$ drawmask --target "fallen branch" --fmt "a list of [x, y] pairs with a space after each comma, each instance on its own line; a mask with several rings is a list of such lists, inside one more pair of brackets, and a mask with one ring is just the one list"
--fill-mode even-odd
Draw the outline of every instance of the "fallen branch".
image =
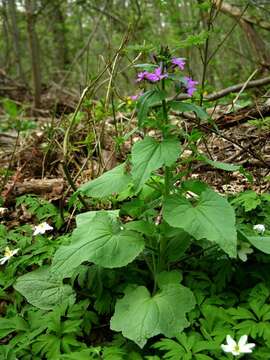
[[231, 93], [234, 93], [239, 91], [245, 86], [245, 88], [245, 89], [250, 88], [259, 87], [265, 85], [270, 84], [270, 76], [260, 79], [251, 81], [247, 84], [243, 83], [237, 84], [221, 90], [217, 92], [210, 94], [204, 97], [204, 100], [210, 101], [214, 101], [223, 97]]
[[59, 178], [55, 179], [34, 179], [22, 182], [23, 183], [16, 183], [13, 188], [12, 193], [17, 196], [25, 194], [35, 194], [42, 195], [50, 193], [50, 194], [59, 195], [61, 194], [64, 188], [65, 181], [62, 179], [57, 179]]

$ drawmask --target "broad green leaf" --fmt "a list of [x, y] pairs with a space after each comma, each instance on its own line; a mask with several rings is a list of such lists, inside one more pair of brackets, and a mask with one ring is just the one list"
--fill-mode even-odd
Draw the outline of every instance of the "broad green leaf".
[[178, 111], [181, 112], [195, 112], [196, 115], [200, 118], [204, 120], [208, 118], [209, 117], [207, 113], [204, 110], [204, 109], [198, 106], [193, 104], [187, 103], [180, 101], [170, 101], [168, 104], [172, 110]]
[[235, 225], [235, 215], [233, 209], [225, 198], [211, 190], [209, 189], [202, 192], [197, 203], [196, 204], [192, 203], [185, 198], [178, 195], [169, 196], [165, 201], [163, 215], [168, 224], [174, 227], [181, 228], [198, 240], [206, 238], [204, 239], [217, 243], [230, 257], [236, 257], [237, 239]]
[[[99, 212], [99, 210], [95, 211], [90, 211], [76, 215], [76, 223], [77, 227], [83, 226], [84, 224], [88, 224], [89, 222], [93, 220], [93, 219]], [[109, 210], [105, 212], [113, 219], [116, 221], [119, 215], [119, 210]]]
[[139, 98], [137, 102], [137, 112], [138, 124], [140, 128], [142, 126], [144, 121], [147, 117], [147, 116], [149, 109], [155, 105], [161, 105], [162, 99], [163, 101], [166, 97], [166, 93], [164, 91], [156, 89], [154, 89], [146, 92], [141, 96]]
[[156, 232], [156, 226], [152, 223], [142, 220], [138, 220], [136, 221], [131, 221], [125, 224], [125, 228], [129, 230], [133, 230], [146, 235], [149, 236], [153, 236]]
[[88, 196], [96, 198], [103, 198], [115, 194], [119, 193], [127, 189], [128, 186], [131, 181], [131, 176], [126, 172], [125, 167], [125, 163], [117, 166], [111, 170], [106, 172], [99, 177], [84, 184], [78, 190]]
[[24, 296], [29, 303], [41, 309], [45, 310], [49, 310], [60, 304], [65, 300], [69, 299], [70, 303], [74, 302], [75, 296], [72, 289], [70, 285], [65, 285], [59, 280], [52, 277], [49, 271], [49, 267], [44, 267], [28, 273], [19, 277], [14, 286], [14, 288]]
[[258, 249], [263, 252], [267, 254], [270, 254], [270, 236], [246, 236], [246, 237], [251, 244]]
[[157, 275], [157, 282], [160, 289], [162, 289], [165, 285], [165, 287], [169, 284], [179, 284], [182, 280], [182, 275], [179, 271], [175, 270], [171, 271], [164, 271], [158, 274]]
[[115, 331], [121, 331], [124, 336], [134, 341], [142, 348], [146, 343], [148, 339], [158, 334], [162, 334], [168, 337], [173, 337], [178, 335], [189, 324], [185, 316], [187, 312], [193, 309], [195, 305], [194, 297], [191, 291], [182, 285], [173, 283], [164, 285], [160, 291], [153, 296], [149, 292], [144, 286], [140, 286], [134, 289], [129, 289], [123, 298], [117, 301], [114, 314], [111, 320], [111, 329]]
[[219, 161], [214, 161], [204, 156], [201, 156], [199, 159], [214, 167], [215, 168], [220, 169], [226, 171], [236, 171], [240, 170], [241, 166], [237, 165], [224, 163]]
[[199, 195], [204, 191], [208, 189], [209, 189], [208, 185], [205, 183], [198, 180], [194, 180], [188, 179], [190, 180], [183, 181], [182, 184], [182, 188], [186, 191], [190, 191], [194, 193]]
[[92, 219], [84, 223], [75, 230], [72, 235], [72, 241], [69, 245], [60, 247], [55, 254], [53, 261], [53, 266], [52, 271], [60, 274], [64, 276], [70, 276], [73, 270], [83, 262], [86, 261], [92, 262], [103, 267], [108, 268], [122, 267], [134, 260], [144, 248], [144, 238], [136, 232], [131, 230], [126, 230], [116, 222], [112, 220], [107, 213], [101, 211]]
[[151, 175], [152, 171], [159, 169], [162, 165], [172, 166], [175, 162], [179, 156], [180, 152], [180, 148], [178, 140], [175, 138], [164, 139], [164, 140], [160, 142], [155, 139], [151, 137], [146, 137], [145, 139], [134, 144], [132, 151], [132, 176], [137, 190], [141, 189], [144, 183], [148, 180]]

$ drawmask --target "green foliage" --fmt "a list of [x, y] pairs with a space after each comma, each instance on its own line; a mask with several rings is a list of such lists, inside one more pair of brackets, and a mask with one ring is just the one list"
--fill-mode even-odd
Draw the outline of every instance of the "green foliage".
[[135, 186], [137, 191], [140, 190], [145, 182], [150, 176], [153, 171], [159, 169], [162, 165], [171, 166], [175, 163], [180, 153], [180, 147], [176, 138], [169, 138], [165, 139], [161, 142], [156, 141], [155, 138], [147, 137], [141, 141], [136, 143], [133, 147], [132, 152], [132, 176], [134, 180]]
[[4, 131], [15, 130], [19, 132], [22, 132], [36, 128], [36, 124], [32, 121], [27, 119], [23, 119], [21, 118], [23, 114], [23, 109], [19, 108], [15, 102], [7, 98], [1, 101], [2, 107], [3, 105], [4, 115], [0, 117], [4, 119], [2, 121], [1, 119], [0, 127], [0, 131]]
[[34, 195], [25, 195], [18, 197], [16, 200], [16, 206], [23, 205], [24, 205], [29, 212], [37, 217], [38, 221], [41, 222], [50, 219], [54, 222], [56, 227], [60, 228], [63, 223], [63, 219], [62, 218], [59, 210], [54, 205], [49, 202]]
[[195, 304], [195, 300], [191, 291], [183, 286], [179, 285], [176, 281], [172, 283], [169, 274], [166, 274], [167, 284], [160, 283], [160, 291], [151, 297], [150, 293], [146, 288], [141, 286], [133, 289], [127, 289], [124, 298], [120, 300], [116, 303], [115, 313], [111, 320], [111, 328], [116, 331], [122, 331], [124, 336], [134, 341], [142, 348], [148, 339], [160, 333], [166, 336], [171, 337], [175, 336], [189, 325], [184, 315], [193, 308]]
[[[0, 225], [0, 245], [3, 253], [6, 246], [20, 249], [16, 255], [9, 258], [0, 274], [0, 299], [4, 304], [0, 311], [4, 315], [0, 320], [0, 337], [4, 345], [0, 346], [0, 355], [4, 359], [34, 360], [39, 359], [57, 360], [66, 359], [142, 360], [175, 359], [196, 360], [227, 359], [220, 346], [228, 334], [237, 339], [246, 333], [257, 344], [251, 359], [269, 358], [270, 352], [270, 302], [270, 262], [268, 256], [270, 252], [269, 228], [270, 224], [269, 195], [246, 192], [228, 199], [213, 190], [205, 183], [189, 179], [193, 161], [203, 161], [223, 171], [242, 170], [232, 165], [201, 158], [196, 145], [203, 134], [195, 130], [188, 135], [172, 121], [173, 111], [195, 113], [202, 121], [208, 121], [208, 116], [204, 109], [196, 104], [168, 99], [174, 89], [194, 92], [175, 65], [167, 48], [163, 48], [155, 57], [156, 63], [139, 65], [144, 70], [150, 72], [152, 77], [144, 82], [145, 91], [136, 104], [138, 131], [143, 138], [134, 143], [126, 160], [118, 166], [80, 187], [78, 192], [86, 197], [91, 210], [77, 215], [71, 235], [50, 234], [33, 237], [33, 228], [28, 225], [12, 229]], [[35, 196], [26, 195], [17, 199], [17, 207], [23, 205], [39, 222], [48, 220], [61, 232], [64, 217], [55, 206]], [[92, 103], [85, 102], [84, 106], [98, 113], [101, 119], [107, 113], [99, 101], [94, 110]], [[186, 148], [192, 149], [192, 155], [187, 159], [182, 156], [180, 143], [184, 138]], [[188, 41], [201, 46], [206, 39], [205, 34]], [[252, 227], [257, 224], [265, 224], [267, 230], [262, 234]], [[202, 11], [207, 11], [209, 3], [200, 3]], [[80, 113], [76, 121], [80, 122], [84, 114]]]
[[120, 164], [122, 165], [117, 166], [113, 169], [106, 172], [95, 180], [91, 180], [80, 187], [80, 192], [81, 192], [90, 197], [94, 197], [101, 198], [106, 197], [110, 195], [119, 193], [123, 191], [127, 188], [131, 181], [131, 176], [127, 172], [125, 168], [125, 164]]
[[235, 226], [235, 218], [233, 210], [227, 201], [222, 197], [209, 189], [202, 192], [199, 198], [195, 199], [195, 203], [188, 200], [185, 197], [177, 195], [171, 195], [165, 200], [164, 207], [164, 218], [171, 226], [181, 228], [198, 240], [206, 238], [205, 239], [216, 243], [227, 253], [232, 257], [236, 257], [236, 244], [237, 242]]
[[149, 110], [154, 106], [160, 104], [160, 101], [165, 100], [166, 96], [165, 92], [158, 89], [154, 89], [146, 92], [140, 97], [137, 104], [137, 108], [138, 112], [137, 114], [139, 127], [143, 126], [148, 114]]
[[14, 288], [26, 297], [27, 301], [31, 304], [41, 309], [48, 310], [52, 309], [56, 305], [61, 304], [64, 300], [68, 300], [72, 303], [74, 300], [74, 296], [72, 288], [68, 285], [64, 285], [58, 280], [51, 277], [50, 273], [48, 268], [44, 267], [28, 273], [20, 277], [15, 284]]
[[144, 249], [144, 240], [136, 231], [126, 230], [123, 226], [116, 222], [105, 212], [100, 212], [94, 218], [87, 222], [81, 223], [74, 232], [72, 236], [72, 241], [70, 245], [60, 248], [55, 255], [52, 271], [63, 276], [68, 276], [70, 272], [84, 261], [90, 261], [101, 266], [111, 268], [125, 266], [135, 258]]

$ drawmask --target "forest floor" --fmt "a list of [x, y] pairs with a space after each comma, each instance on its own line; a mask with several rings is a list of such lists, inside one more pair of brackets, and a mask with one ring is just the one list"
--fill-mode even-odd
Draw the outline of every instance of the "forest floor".
[[[62, 94], [56, 103], [56, 93], [46, 92], [43, 97], [42, 108], [37, 110], [30, 106], [29, 99], [21, 89], [13, 87], [9, 97], [19, 107], [23, 107], [23, 111], [16, 110], [15, 116], [19, 116], [20, 121], [30, 124], [30, 129], [18, 132], [11, 126], [5, 131], [0, 132], [0, 165], [2, 181], [2, 189], [3, 206], [10, 208], [18, 196], [31, 193], [42, 197], [56, 204], [65, 202], [67, 197], [71, 194], [71, 188], [67, 181], [62, 168], [63, 151], [62, 144], [65, 131], [70, 114], [75, 110], [76, 104], [74, 96]], [[229, 106], [222, 105], [208, 110], [217, 126], [203, 126], [199, 129], [205, 133], [204, 139], [199, 145], [199, 151], [211, 160], [232, 164], [239, 165], [244, 169], [244, 173], [239, 171], [229, 172], [201, 163], [195, 163], [193, 168], [192, 177], [206, 182], [214, 187], [219, 193], [234, 194], [250, 189], [259, 193], [269, 191], [270, 159], [270, 147], [269, 143], [270, 129], [269, 122], [261, 120], [261, 125], [252, 113], [254, 106], [249, 105], [237, 110], [233, 109]], [[84, 109], [81, 114], [84, 118], [72, 135], [71, 156], [69, 170], [76, 186], [112, 168], [126, 156], [131, 146], [141, 136], [136, 134], [130, 137], [128, 141], [122, 141], [121, 147], [117, 147], [115, 139], [119, 136], [119, 126], [122, 134], [133, 129], [135, 113], [133, 109], [128, 115], [120, 110], [116, 115], [117, 125], [111, 116], [105, 117], [98, 123], [92, 124], [88, 122], [93, 112], [87, 113], [88, 109]], [[188, 118], [176, 116], [174, 121], [186, 129], [192, 129], [191, 114]], [[13, 121], [3, 105], [0, 109], [1, 122], [9, 124]], [[265, 120], [270, 112], [270, 105], [263, 107]], [[191, 150], [184, 150], [183, 157], [188, 156]]]

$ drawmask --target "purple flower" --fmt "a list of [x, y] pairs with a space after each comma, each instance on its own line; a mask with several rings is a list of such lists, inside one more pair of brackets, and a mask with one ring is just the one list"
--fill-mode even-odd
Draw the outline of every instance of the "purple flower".
[[168, 73], [162, 74], [162, 69], [160, 65], [160, 67], [156, 68], [153, 73], [147, 73], [145, 76], [146, 79], [151, 82], [156, 82], [168, 77]]
[[134, 101], [138, 100], [139, 97], [143, 95], [143, 92], [138, 93], [140, 94], [130, 96], [130, 98], [133, 102]]
[[188, 77], [184, 77], [184, 79], [186, 83], [187, 92], [189, 96], [192, 96], [195, 91], [196, 91], [196, 87], [195, 87], [198, 83], [198, 82], [193, 80], [193, 79]]
[[177, 66], [180, 70], [184, 70], [185, 63], [185, 59], [183, 58], [172, 58], [171, 63], [172, 61], [172, 64]]
[[144, 80], [147, 80], [153, 83], [161, 80], [168, 77], [168, 74], [166, 73], [164, 74], [163, 75], [161, 65], [160, 67], [156, 68], [153, 73], [152, 73], [145, 71], [138, 73], [136, 82], [140, 82]]
[[143, 72], [138, 73], [137, 77], [136, 82], [140, 82], [146, 79], [146, 77], [149, 73], [147, 71], [143, 71]]

